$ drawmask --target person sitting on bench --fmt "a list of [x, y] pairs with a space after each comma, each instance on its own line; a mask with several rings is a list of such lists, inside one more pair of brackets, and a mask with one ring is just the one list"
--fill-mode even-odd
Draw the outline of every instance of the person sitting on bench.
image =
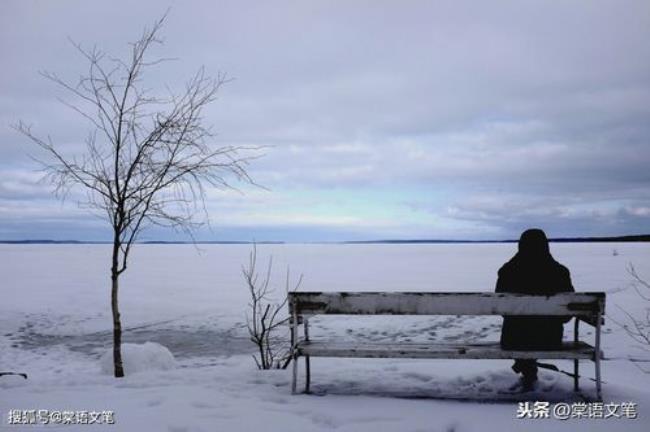
[[[550, 252], [548, 239], [542, 229], [529, 229], [522, 233], [518, 245], [518, 253], [499, 269], [495, 292], [500, 293], [518, 293], [532, 295], [549, 295], [564, 292], [574, 292], [569, 270], [554, 259]], [[563, 326], [570, 318], [546, 316], [504, 316], [500, 342], [502, 348], [512, 350], [551, 350], [560, 348], [562, 344]], [[522, 374], [521, 384], [524, 391], [532, 390], [537, 379], [537, 359], [516, 359], [512, 368], [516, 372]]]

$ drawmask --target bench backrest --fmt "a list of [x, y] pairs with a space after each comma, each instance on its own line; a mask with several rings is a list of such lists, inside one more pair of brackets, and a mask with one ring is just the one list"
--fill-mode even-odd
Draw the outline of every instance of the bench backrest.
[[557, 316], [574, 316], [594, 325], [604, 312], [605, 302], [605, 292], [562, 293], [549, 296], [483, 292], [289, 292], [289, 302], [290, 316], [299, 316], [325, 314], [360, 315], [534, 315]]

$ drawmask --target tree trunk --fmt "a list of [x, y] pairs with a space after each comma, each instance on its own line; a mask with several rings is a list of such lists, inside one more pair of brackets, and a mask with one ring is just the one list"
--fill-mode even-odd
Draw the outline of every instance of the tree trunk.
[[121, 352], [121, 339], [122, 333], [120, 316], [118, 302], [119, 275], [118, 270], [118, 259], [119, 245], [114, 243], [113, 250], [113, 264], [111, 270], [111, 280], [112, 284], [111, 293], [111, 300], [113, 323], [113, 348], [114, 370], [114, 375], [117, 379], [124, 376]]
[[115, 274], [111, 276], [112, 281], [111, 300], [113, 320], [113, 348], [114, 370], [114, 375], [119, 378], [124, 376], [121, 353], [121, 324], [118, 303], [118, 275]]

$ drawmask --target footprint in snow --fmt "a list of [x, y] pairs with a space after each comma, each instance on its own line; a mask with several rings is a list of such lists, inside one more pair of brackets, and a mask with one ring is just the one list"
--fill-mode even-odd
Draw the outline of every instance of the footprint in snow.
[[336, 421], [333, 417], [321, 414], [316, 414], [312, 416], [311, 415], [311, 419], [314, 424], [334, 429], [340, 426], [340, 423]]
[[428, 382], [432, 380], [432, 377], [421, 373], [413, 372], [407, 372], [400, 374], [405, 378], [410, 378], [415, 379], [422, 382]]
[[207, 409], [216, 408], [216, 406], [211, 404], [206, 403], [202, 401], [194, 401], [189, 404], [194, 408], [203, 409]]
[[164, 400], [164, 398], [155, 398], [157, 399], [152, 399], [146, 402], [145, 405], [145, 406], [150, 407], [156, 407], [161, 405]]

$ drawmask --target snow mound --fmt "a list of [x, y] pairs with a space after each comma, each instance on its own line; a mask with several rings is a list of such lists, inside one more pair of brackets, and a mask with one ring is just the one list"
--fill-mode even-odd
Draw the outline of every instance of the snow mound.
[[[143, 371], [156, 370], [168, 370], [173, 369], [176, 365], [176, 361], [172, 353], [165, 346], [152, 342], [147, 342], [143, 344], [136, 344], [126, 343], [121, 346], [123, 366], [125, 374], [126, 375]], [[111, 347], [101, 358], [100, 362], [102, 374], [113, 375], [114, 371], [113, 356], [113, 351]]]
[[22, 376], [18, 375], [4, 375], [0, 376], [0, 388], [5, 389], [27, 385], [28, 382], [29, 381]]

